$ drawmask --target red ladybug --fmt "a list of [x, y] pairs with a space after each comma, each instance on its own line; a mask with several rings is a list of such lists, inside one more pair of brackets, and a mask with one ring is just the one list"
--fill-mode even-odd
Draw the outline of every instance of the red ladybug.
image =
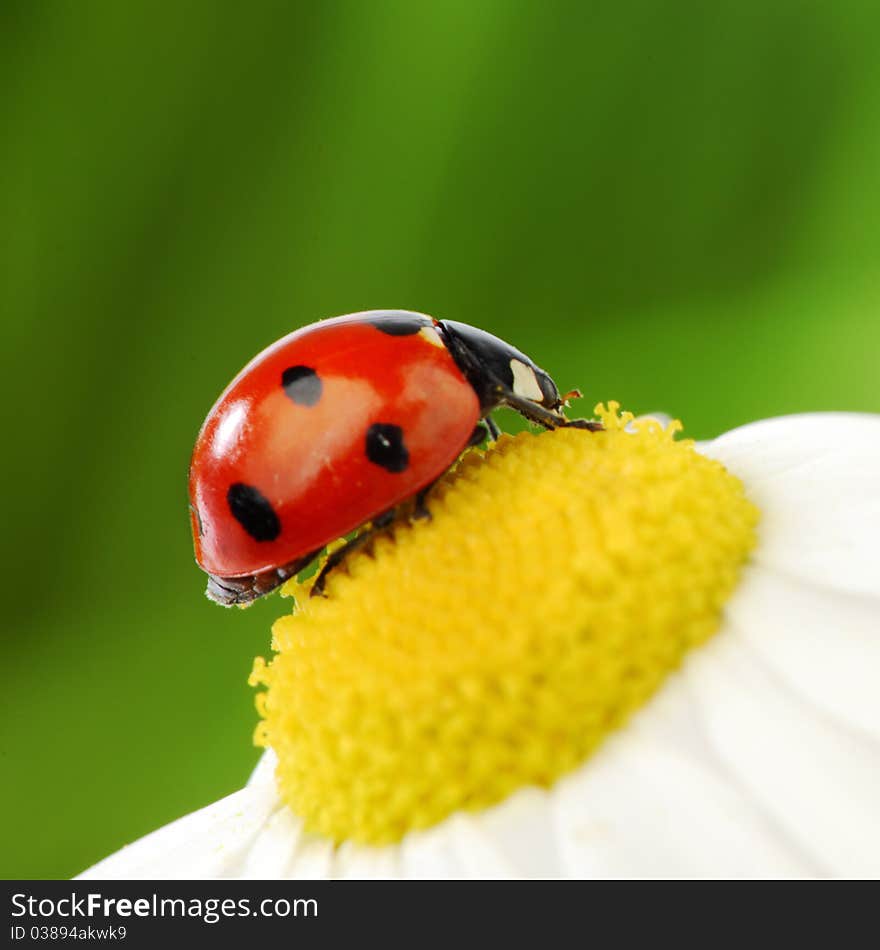
[[[571, 393], [562, 398], [552, 378], [525, 355], [494, 336], [470, 326], [406, 311], [369, 311], [321, 321], [287, 335], [254, 358], [229, 385], [209, 413], [196, 440], [189, 476], [190, 505], [196, 560], [209, 577], [206, 596], [223, 605], [243, 605], [268, 592], [305, 567], [330, 542], [371, 521], [374, 527], [389, 523], [398, 504], [416, 495], [418, 512], [424, 514], [423, 495], [467, 447], [488, 435], [480, 421], [484, 417], [493, 436], [499, 433], [488, 413], [505, 404], [547, 429], [566, 425], [597, 430], [598, 423], [567, 420], [560, 410]], [[339, 551], [327, 562], [326, 570], [342, 559]], [[323, 573], [312, 591], [322, 590]]]

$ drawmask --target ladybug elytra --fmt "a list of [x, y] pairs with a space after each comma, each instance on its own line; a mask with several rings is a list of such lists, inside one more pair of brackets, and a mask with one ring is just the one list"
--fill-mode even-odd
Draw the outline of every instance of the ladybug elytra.
[[[478, 328], [409, 311], [368, 311], [321, 321], [288, 334], [255, 357], [229, 385], [208, 414], [195, 444], [189, 475], [190, 506], [196, 561], [209, 576], [206, 596], [225, 606], [244, 605], [272, 590], [307, 566], [327, 544], [371, 521], [374, 527], [388, 524], [399, 504], [415, 496], [418, 514], [426, 514], [424, 495], [467, 447], [499, 433], [489, 413], [505, 405], [546, 428], [573, 426], [592, 430], [602, 428], [598, 423], [566, 419], [561, 408], [577, 391], [561, 396], [551, 377], [520, 351]], [[325, 572], [366, 535], [360, 535], [328, 559]], [[322, 590], [324, 571], [312, 591]]]

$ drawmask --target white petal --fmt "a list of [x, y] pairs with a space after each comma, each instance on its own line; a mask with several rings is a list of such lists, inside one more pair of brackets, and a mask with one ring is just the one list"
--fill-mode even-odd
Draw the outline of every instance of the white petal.
[[401, 847], [403, 869], [407, 877], [442, 879], [479, 879], [559, 878], [564, 874], [553, 826], [552, 792], [525, 787], [494, 807], [479, 813], [454, 815], [433, 829], [408, 835]]
[[[688, 736], [688, 726], [680, 743], [675, 741], [677, 728], [674, 722], [644, 731], [636, 720], [605, 744], [588, 763], [553, 789], [557, 812], [556, 837], [564, 855], [566, 876], [581, 878], [712, 878], [801, 877], [814, 875], [815, 870], [730, 778], [722, 773], [705, 754], [705, 742]], [[689, 706], [682, 678], [676, 676], [656, 702]], [[652, 701], [635, 719], [647, 722], [656, 710]]]
[[820, 413], [766, 420], [735, 429], [700, 449], [718, 460], [743, 480], [749, 496], [761, 508], [760, 542], [755, 561], [813, 584], [880, 598], [880, 415]]
[[[335, 847], [332, 841], [312, 835], [303, 834], [286, 877], [299, 880], [318, 879], [332, 879]], [[293, 820], [298, 823], [299, 819], [293, 815]]]
[[399, 864], [399, 846], [379, 847], [370, 847], [345, 841], [336, 851], [333, 868], [333, 879], [397, 879], [401, 876]]
[[565, 876], [562, 854], [555, 832], [555, 812], [553, 791], [534, 788], [523, 788], [482, 815], [473, 815], [472, 819], [478, 823], [485, 838], [492, 843], [493, 850], [505, 863], [509, 876], [519, 878], [559, 878]]
[[880, 601], [874, 598], [817, 587], [767, 569], [750, 568], [728, 607], [727, 613], [733, 629], [787, 687], [796, 691], [801, 701], [820, 708], [846, 726], [861, 730], [880, 742], [880, 691], [877, 686], [880, 673]]
[[406, 836], [399, 846], [402, 876], [408, 879], [456, 880], [465, 877], [465, 870], [459, 861], [450, 837], [446, 832], [446, 821], [439, 825], [423, 831], [418, 831]]
[[81, 879], [214, 879], [235, 876], [240, 863], [266, 821], [280, 806], [271, 787], [259, 786], [245, 788], [209, 806], [177, 820], [113, 854], [80, 875]]
[[517, 877], [516, 870], [495, 847], [483, 824], [488, 811], [474, 815], [457, 812], [433, 828], [406, 836], [401, 847], [403, 871], [407, 877], [449, 879], [511, 879]]
[[248, 786], [259, 785], [267, 787], [274, 788], [275, 774], [278, 762], [276, 753], [271, 749], [267, 749], [261, 756], [248, 781]]
[[735, 637], [722, 634], [704, 648], [695, 652], [684, 672], [698, 700], [700, 719], [730, 776], [824, 873], [851, 877], [873, 877], [880, 874], [880, 749], [861, 735], [840, 726], [792, 691]]
[[516, 870], [496, 846], [485, 825], [487, 812], [474, 814], [464, 813], [453, 814], [444, 824], [444, 829], [454, 851], [456, 863], [464, 871], [458, 876], [474, 879], [511, 879], [516, 877]]
[[554, 878], [562, 876], [562, 865], [553, 832], [551, 793], [532, 788], [520, 790], [498, 805], [479, 813], [457, 813], [433, 828], [408, 835], [401, 844], [402, 870], [407, 878], [456, 879], [487, 879]]
[[279, 805], [278, 810], [272, 813], [259, 831], [234, 874], [235, 878], [252, 879], [277, 879], [294, 877], [304, 849], [300, 849], [302, 834], [301, 823], [290, 810]]

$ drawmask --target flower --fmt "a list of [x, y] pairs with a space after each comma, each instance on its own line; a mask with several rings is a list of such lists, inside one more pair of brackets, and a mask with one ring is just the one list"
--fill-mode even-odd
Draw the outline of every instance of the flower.
[[873, 876], [880, 873], [880, 712], [875, 680], [880, 664], [880, 416], [830, 413], [771, 419], [742, 427], [700, 447], [672, 439], [676, 428], [621, 415], [599, 406], [607, 431], [594, 435], [572, 430], [506, 440], [485, 458], [467, 457], [434, 498], [432, 524], [402, 525], [329, 579], [328, 596], [275, 623], [275, 659], [255, 666], [254, 681], [264, 685], [258, 740], [272, 746], [245, 789], [151, 834], [91, 868], [83, 877], [762, 877]]

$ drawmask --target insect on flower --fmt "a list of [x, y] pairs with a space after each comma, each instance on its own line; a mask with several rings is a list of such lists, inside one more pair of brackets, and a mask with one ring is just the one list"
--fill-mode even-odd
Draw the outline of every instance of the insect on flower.
[[424, 498], [435, 481], [452, 465], [464, 449], [500, 432], [489, 414], [504, 405], [545, 428], [601, 429], [600, 423], [567, 419], [561, 410], [578, 390], [561, 395], [553, 379], [527, 356], [500, 339], [474, 327], [406, 311], [368, 311], [322, 321], [293, 332], [264, 350], [239, 373], [209, 412], [196, 441], [189, 476], [190, 510], [197, 563], [209, 576], [207, 596], [223, 606], [246, 605], [304, 569], [327, 544], [369, 523], [370, 528], [330, 555], [311, 591], [320, 594], [326, 573], [374, 531], [388, 525], [402, 502], [415, 498], [415, 517], [429, 517]]

